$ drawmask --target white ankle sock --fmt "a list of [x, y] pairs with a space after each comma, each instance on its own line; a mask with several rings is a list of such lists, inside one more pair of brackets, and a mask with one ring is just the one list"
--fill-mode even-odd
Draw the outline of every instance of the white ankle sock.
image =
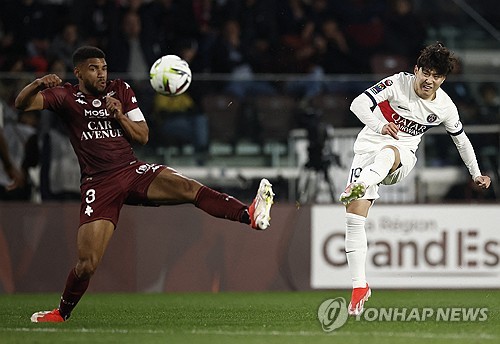
[[375, 185], [381, 182], [388, 174], [394, 163], [395, 159], [395, 154], [392, 148], [384, 148], [377, 154], [373, 163], [363, 168], [358, 181], [363, 182], [367, 186]]
[[346, 213], [346, 225], [345, 248], [347, 258], [353, 284], [353, 288], [366, 287], [366, 275], [365, 271], [367, 251], [367, 241], [365, 227], [366, 218], [362, 216], [350, 213]]

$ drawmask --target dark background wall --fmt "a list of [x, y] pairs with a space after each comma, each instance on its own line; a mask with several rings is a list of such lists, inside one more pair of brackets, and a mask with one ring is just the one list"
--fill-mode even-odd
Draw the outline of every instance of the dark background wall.
[[[244, 225], [210, 217], [198, 209], [190, 205], [154, 208], [124, 206], [118, 226], [102, 262], [92, 280], [89, 290], [101, 292], [120, 292], [203, 291], [244, 291], [309, 289], [310, 253], [310, 208], [276, 204], [272, 211], [272, 225], [268, 231], [257, 232]], [[45, 203], [41, 205], [26, 203], [0, 203], [0, 292], [61, 292], [68, 272], [76, 263], [76, 239], [79, 203]]]

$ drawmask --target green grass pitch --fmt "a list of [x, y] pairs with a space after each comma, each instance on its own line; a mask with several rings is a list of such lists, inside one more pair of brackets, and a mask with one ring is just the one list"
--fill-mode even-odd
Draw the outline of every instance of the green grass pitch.
[[488, 319], [484, 321], [464, 322], [438, 322], [433, 319], [425, 321], [367, 321], [350, 318], [344, 326], [330, 333], [324, 333], [317, 318], [318, 307], [326, 299], [340, 297], [349, 298], [348, 291], [333, 290], [310, 292], [210, 293], [135, 294], [87, 294], [76, 308], [70, 320], [61, 324], [31, 324], [29, 317], [34, 311], [52, 309], [56, 304], [59, 296], [55, 294], [28, 294], [0, 295], [0, 343], [177, 343], [364, 343], [440, 343], [500, 343], [500, 290], [444, 291], [425, 290], [405, 291], [374, 290], [372, 296], [365, 306], [369, 308], [395, 307], [399, 308], [480, 307], [488, 307]]

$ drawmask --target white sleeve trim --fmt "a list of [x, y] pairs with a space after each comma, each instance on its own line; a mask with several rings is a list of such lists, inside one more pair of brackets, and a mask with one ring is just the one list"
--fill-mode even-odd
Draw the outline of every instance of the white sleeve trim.
[[372, 110], [372, 106], [376, 106], [368, 96], [364, 92], [355, 98], [351, 104], [350, 109], [359, 119], [362, 123], [369, 127], [372, 130], [380, 134], [385, 123], [375, 116]]
[[455, 136], [451, 136], [463, 161], [468, 169], [473, 179], [477, 177], [482, 175], [479, 167], [473, 147], [470, 141], [465, 132], [463, 132]]
[[145, 121], [145, 118], [142, 112], [139, 108], [136, 108], [126, 113], [126, 116], [131, 120], [135, 122]]

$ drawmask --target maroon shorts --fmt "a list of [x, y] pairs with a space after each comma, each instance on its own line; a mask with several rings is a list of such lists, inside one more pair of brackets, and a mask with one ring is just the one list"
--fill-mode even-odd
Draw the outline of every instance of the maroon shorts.
[[80, 212], [80, 226], [85, 223], [101, 219], [109, 220], [116, 226], [118, 221], [120, 210], [124, 204], [148, 204], [147, 191], [150, 184], [162, 170], [166, 168], [164, 165], [150, 164], [138, 161], [138, 162], [114, 172], [90, 178], [85, 178], [81, 186], [81, 194], [82, 200]]

